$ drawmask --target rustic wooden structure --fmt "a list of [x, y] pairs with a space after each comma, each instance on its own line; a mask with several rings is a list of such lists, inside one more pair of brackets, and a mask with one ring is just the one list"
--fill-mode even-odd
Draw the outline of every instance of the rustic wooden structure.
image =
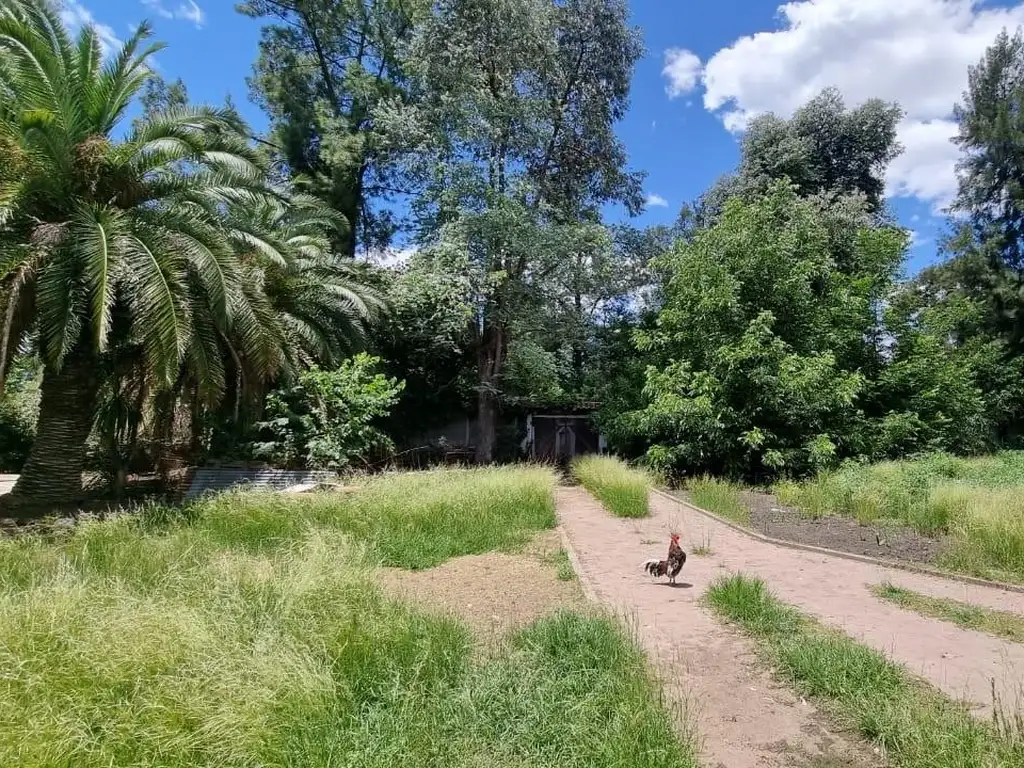
[[526, 425], [527, 433], [522, 444], [523, 451], [532, 460], [565, 463], [580, 455], [603, 452], [605, 447], [604, 440], [592, 420], [596, 405], [591, 404], [573, 408], [537, 409], [528, 414]]

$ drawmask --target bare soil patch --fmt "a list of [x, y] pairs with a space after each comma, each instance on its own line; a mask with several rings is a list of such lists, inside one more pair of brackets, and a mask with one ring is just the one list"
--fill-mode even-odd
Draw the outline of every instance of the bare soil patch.
[[[936, 565], [948, 543], [945, 539], [925, 536], [910, 528], [887, 525], [877, 526], [864, 526], [854, 519], [836, 516], [828, 516], [815, 519], [802, 514], [799, 510], [781, 505], [774, 494], [747, 490], [739, 496], [751, 515], [749, 528], [772, 538], [831, 549], [838, 551], [901, 562]], [[679, 498], [691, 503], [686, 491], [672, 491]]]
[[397, 598], [414, 602], [429, 609], [457, 616], [466, 622], [483, 641], [494, 640], [561, 609], [578, 609], [586, 606], [578, 581], [559, 580], [558, 557], [561, 547], [557, 531], [546, 531], [538, 534], [522, 554], [492, 553], [455, 558], [436, 567], [416, 572], [394, 568], [380, 569], [381, 585], [387, 593]]

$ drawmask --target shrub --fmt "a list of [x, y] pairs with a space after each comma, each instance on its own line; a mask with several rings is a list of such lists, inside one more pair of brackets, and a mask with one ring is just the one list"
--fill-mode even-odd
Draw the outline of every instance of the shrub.
[[257, 425], [266, 438], [252, 445], [253, 454], [279, 465], [337, 469], [346, 468], [359, 459], [366, 459], [373, 451], [389, 451], [392, 447], [391, 440], [374, 424], [388, 415], [404, 387], [404, 382], [373, 372], [380, 360], [361, 352], [333, 371], [324, 371], [314, 367], [302, 373], [297, 386], [271, 393], [267, 399], [266, 420]]

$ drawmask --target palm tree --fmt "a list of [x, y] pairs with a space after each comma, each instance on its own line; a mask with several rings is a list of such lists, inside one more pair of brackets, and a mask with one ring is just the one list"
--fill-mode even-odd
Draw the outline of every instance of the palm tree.
[[271, 323], [273, 308], [238, 255], [237, 236], [228, 220], [231, 212], [270, 204], [277, 198], [266, 186], [266, 165], [239, 132], [231, 114], [213, 109], [177, 109], [142, 120], [119, 142], [112, 138], [130, 103], [151, 73], [146, 61], [160, 46], [143, 47], [151, 32], [146, 23], [105, 63], [96, 31], [86, 26], [73, 42], [48, 0], [0, 0], [0, 233], [0, 378], [24, 334], [35, 333], [44, 368], [37, 439], [12, 496], [14, 502], [61, 503], [79, 498], [85, 445], [93, 422], [101, 382], [102, 358], [115, 342], [133, 345], [154, 389], [172, 386], [186, 361], [214, 392], [223, 381], [214, 352], [228, 338], [253, 375], [270, 376], [280, 368], [282, 333]]
[[[273, 380], [292, 380], [298, 371], [313, 364], [326, 368], [336, 367], [344, 357], [365, 346], [368, 326], [386, 312], [386, 301], [371, 285], [365, 266], [330, 251], [333, 234], [348, 224], [341, 215], [316, 198], [299, 194], [290, 189], [275, 189], [274, 194], [258, 202], [231, 203], [225, 209], [225, 224], [239, 261], [246, 301], [238, 315], [245, 322], [236, 322], [224, 333], [217, 333], [208, 305], [196, 302], [194, 323], [196, 330], [171, 400], [188, 404], [194, 423], [200, 411], [218, 406], [226, 390], [231, 396], [228, 404], [237, 438], [245, 432], [247, 416], [251, 422]], [[196, 447], [200, 441], [195, 433], [192, 440]], [[169, 430], [170, 422], [165, 419], [162, 426]]]
[[366, 265], [331, 252], [332, 236], [347, 226], [347, 220], [316, 197], [288, 192], [281, 195], [287, 206], [271, 200], [258, 207], [237, 207], [232, 235], [238, 246], [243, 266], [250, 276], [245, 283], [263, 286], [284, 341], [285, 360], [282, 372], [286, 375], [311, 364], [333, 369], [345, 357], [365, 345], [367, 327], [386, 310], [383, 296], [368, 285], [370, 280]]

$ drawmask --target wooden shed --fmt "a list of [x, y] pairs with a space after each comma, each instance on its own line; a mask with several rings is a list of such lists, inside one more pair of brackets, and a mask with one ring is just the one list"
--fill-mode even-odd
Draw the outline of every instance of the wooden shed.
[[527, 415], [526, 429], [527, 433], [522, 445], [524, 452], [532, 460], [562, 463], [580, 455], [604, 452], [605, 442], [594, 423], [593, 417], [598, 404], [588, 404], [574, 408], [537, 409]]

